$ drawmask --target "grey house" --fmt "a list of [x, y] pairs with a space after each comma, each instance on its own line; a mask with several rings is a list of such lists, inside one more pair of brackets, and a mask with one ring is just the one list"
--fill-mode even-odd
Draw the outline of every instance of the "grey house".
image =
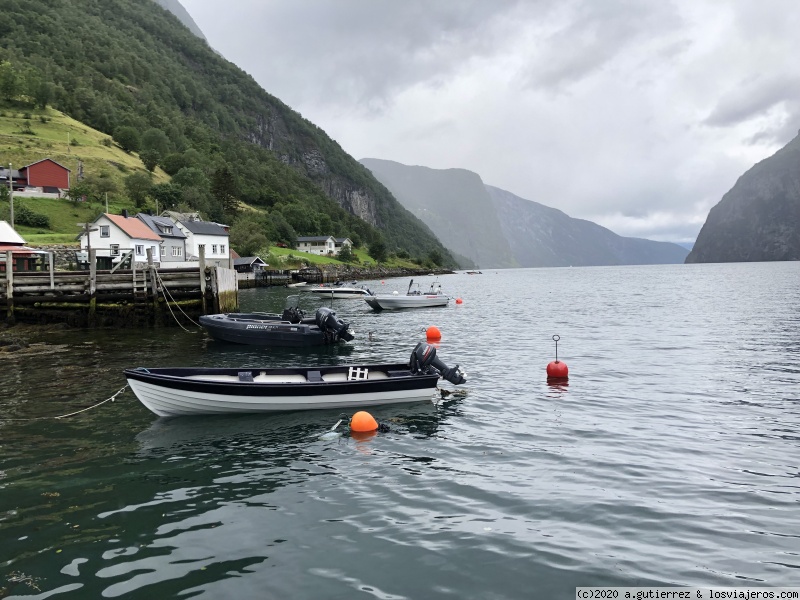
[[187, 260], [186, 243], [187, 236], [184, 233], [172, 220], [166, 217], [155, 216], [142, 213], [137, 213], [137, 218], [144, 222], [150, 229], [160, 236], [164, 240], [161, 244], [161, 263], [166, 263], [183, 262]]

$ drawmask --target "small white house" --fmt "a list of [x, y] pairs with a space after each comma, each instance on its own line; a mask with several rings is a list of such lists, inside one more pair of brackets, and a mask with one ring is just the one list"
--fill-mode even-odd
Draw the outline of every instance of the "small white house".
[[215, 223], [199, 221], [184, 221], [178, 220], [174, 223], [186, 236], [185, 246], [188, 260], [199, 260], [200, 247], [204, 247], [206, 261], [216, 261], [219, 265], [227, 266], [230, 257], [229, 234], [223, 227]]
[[348, 246], [352, 251], [352, 246], [353, 246], [352, 242], [349, 238], [345, 237], [345, 238], [334, 238], [335, 244], [335, 251], [337, 255], [340, 252], [344, 246]]
[[79, 237], [81, 250], [95, 249], [99, 251], [97, 256], [110, 256], [113, 261], [132, 249], [134, 262], [143, 263], [147, 261], [147, 249], [151, 249], [153, 261], [157, 263], [161, 263], [160, 245], [163, 240], [138, 218], [128, 217], [127, 211], [123, 211], [123, 215], [103, 214], [90, 225], [88, 234], [84, 231]]
[[336, 253], [336, 240], [331, 236], [306, 236], [297, 238], [297, 249], [308, 253], [322, 255], [332, 255]]

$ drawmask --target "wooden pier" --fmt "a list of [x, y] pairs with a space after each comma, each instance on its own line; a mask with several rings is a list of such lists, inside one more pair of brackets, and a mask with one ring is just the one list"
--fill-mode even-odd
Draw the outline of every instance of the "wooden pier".
[[[131, 269], [97, 270], [95, 250], [89, 250], [89, 271], [53, 271], [51, 258], [49, 271], [29, 272], [17, 272], [8, 267], [0, 280], [0, 310], [4, 311], [6, 323], [63, 323], [78, 327], [127, 327], [189, 325], [203, 314], [238, 311], [238, 290], [236, 272], [222, 267], [206, 266], [201, 254], [199, 268], [177, 269], [159, 269], [153, 262], [148, 250], [148, 264], [131, 263]], [[13, 265], [11, 253], [5, 255], [5, 266]]]

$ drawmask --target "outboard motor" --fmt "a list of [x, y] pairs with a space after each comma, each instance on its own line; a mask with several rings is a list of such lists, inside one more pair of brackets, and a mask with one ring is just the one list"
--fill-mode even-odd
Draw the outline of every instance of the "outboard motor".
[[320, 307], [316, 312], [315, 319], [317, 325], [324, 334], [333, 336], [333, 342], [338, 338], [348, 341], [352, 340], [353, 336], [349, 329], [349, 324], [342, 321], [336, 317], [336, 312], [326, 307]]
[[436, 348], [432, 345], [421, 342], [416, 346], [411, 355], [410, 366], [412, 373], [420, 373], [427, 374], [432, 372], [436, 372], [443, 378], [455, 385], [459, 385], [466, 382], [465, 374], [461, 372], [458, 365], [452, 368], [447, 367], [441, 360], [436, 357]]

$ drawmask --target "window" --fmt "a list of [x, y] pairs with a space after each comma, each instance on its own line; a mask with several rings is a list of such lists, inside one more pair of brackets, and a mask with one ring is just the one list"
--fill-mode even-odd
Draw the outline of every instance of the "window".
[[136, 245], [135, 249], [137, 257], [138, 256], [144, 255], [144, 246], [142, 245]]
[[119, 244], [111, 244], [110, 247], [110, 255], [113, 256], [119, 256], [120, 254], [120, 249]]
[[217, 246], [218, 245], [214, 244], [212, 246], [212, 255], [216, 255], [217, 253]]
[[181, 257], [182, 255], [182, 248], [180, 247], [172, 247], [172, 256], [175, 257]]
[[173, 231], [173, 230], [172, 226], [164, 226], [163, 229], [163, 233], [167, 235], [171, 235]]
[[225, 255], [225, 245], [220, 245], [220, 253], [223, 255]]
[[101, 225], [100, 228], [100, 237], [102, 238], [106, 238], [110, 237], [110, 227], [107, 225]]

